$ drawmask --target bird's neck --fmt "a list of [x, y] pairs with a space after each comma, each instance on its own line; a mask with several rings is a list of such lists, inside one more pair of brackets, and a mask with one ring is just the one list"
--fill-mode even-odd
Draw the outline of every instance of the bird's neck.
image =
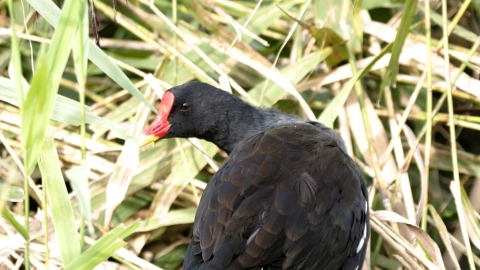
[[248, 104], [242, 102], [233, 108], [226, 111], [220, 115], [220, 118], [216, 125], [203, 135], [203, 139], [210, 141], [229, 154], [231, 153], [238, 143], [252, 136], [276, 125], [291, 123], [302, 121], [295, 116], [283, 114], [272, 110], [264, 110], [259, 108], [253, 107]]

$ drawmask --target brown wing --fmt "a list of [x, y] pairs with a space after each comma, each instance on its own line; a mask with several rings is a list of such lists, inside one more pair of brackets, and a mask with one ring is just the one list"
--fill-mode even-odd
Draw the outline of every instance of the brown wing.
[[332, 131], [309, 124], [296, 124], [274, 128], [249, 138], [236, 147], [227, 161], [211, 180], [202, 197], [195, 219], [194, 234], [185, 258], [184, 269], [269, 269], [355, 269], [363, 263], [370, 230], [368, 219], [367, 194], [365, 181], [352, 161], [341, 149], [342, 143]]

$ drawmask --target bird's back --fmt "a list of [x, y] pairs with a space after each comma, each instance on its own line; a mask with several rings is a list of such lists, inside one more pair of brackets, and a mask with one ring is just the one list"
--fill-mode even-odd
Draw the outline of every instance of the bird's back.
[[194, 233], [185, 258], [184, 269], [360, 269], [364, 259], [369, 233], [367, 194], [365, 181], [353, 162], [344, 151], [343, 142], [333, 131], [324, 127], [307, 123], [296, 123], [276, 127], [257, 134], [243, 141], [236, 146], [226, 162], [209, 182], [204, 192], [195, 218]]

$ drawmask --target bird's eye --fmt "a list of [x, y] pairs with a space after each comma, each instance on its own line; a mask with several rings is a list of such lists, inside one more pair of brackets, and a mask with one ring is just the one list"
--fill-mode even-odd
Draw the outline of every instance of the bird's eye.
[[186, 111], [190, 109], [191, 105], [188, 103], [183, 103], [181, 106], [181, 110], [184, 111]]

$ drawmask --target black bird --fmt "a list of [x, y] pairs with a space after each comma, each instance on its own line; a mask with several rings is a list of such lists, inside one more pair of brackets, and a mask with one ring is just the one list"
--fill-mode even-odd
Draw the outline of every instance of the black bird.
[[210, 180], [202, 196], [195, 218], [193, 236], [186, 253], [183, 269], [349, 269], [354, 270], [361, 269], [365, 257], [370, 231], [366, 182], [351, 158], [347, 154], [343, 141], [335, 132], [316, 122], [304, 122], [292, 115], [286, 115], [273, 110], [265, 110], [251, 106], [235, 96], [207, 84], [192, 82], [167, 90], [161, 102], [158, 115], [144, 134], [141, 145], [161, 138], [182, 137], [195, 137], [212, 142], [229, 154], [227, 161]]

